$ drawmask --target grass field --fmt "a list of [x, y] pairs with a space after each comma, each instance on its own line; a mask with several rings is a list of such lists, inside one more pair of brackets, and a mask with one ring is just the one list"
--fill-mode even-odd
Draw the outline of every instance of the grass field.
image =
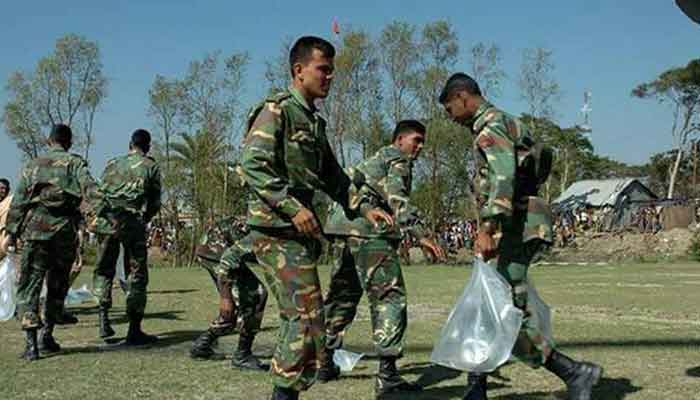
[[[606, 368], [605, 376], [595, 394], [594, 399], [700, 399], [700, 265], [688, 263], [582, 267], [578, 266], [534, 267], [532, 272], [541, 295], [554, 309], [554, 327], [560, 350], [575, 357], [598, 362]], [[105, 345], [97, 336], [97, 312], [94, 304], [73, 308], [81, 320], [77, 326], [57, 329], [56, 336], [65, 349], [60, 354], [29, 364], [16, 359], [23, 342], [18, 323], [13, 321], [0, 324], [0, 399], [238, 399], [253, 400], [270, 398], [271, 384], [268, 375], [240, 372], [229, 368], [229, 361], [193, 361], [187, 355], [191, 342], [215, 314], [217, 303], [214, 289], [206, 273], [199, 269], [156, 269], [151, 272], [151, 283], [145, 329], [160, 336], [162, 340], [150, 349], [127, 350], [121, 347]], [[404, 269], [409, 289], [409, 324], [407, 353], [400, 363], [404, 375], [426, 385], [423, 393], [394, 397], [404, 399], [461, 399], [467, 375], [433, 366], [429, 362], [432, 346], [450, 310], [469, 277], [470, 268], [449, 266], [411, 266]], [[490, 399], [555, 399], [564, 397], [563, 384], [545, 370], [532, 370], [521, 364], [512, 364], [500, 369], [501, 379], [491, 378]], [[335, 383], [314, 386], [303, 399], [371, 399], [376, 360], [362, 360], [354, 371]], [[346, 349], [358, 352], [372, 352], [367, 308], [365, 303], [346, 340]], [[256, 343], [256, 351], [269, 358], [274, 345], [277, 325], [276, 306], [273, 299], [268, 306], [264, 328]], [[118, 336], [123, 337], [127, 327], [121, 291], [116, 291], [114, 317]], [[230, 352], [237, 341], [236, 335], [221, 339], [220, 350]], [[92, 271], [86, 270], [77, 284], [88, 281]], [[329, 269], [320, 267], [325, 286]]]

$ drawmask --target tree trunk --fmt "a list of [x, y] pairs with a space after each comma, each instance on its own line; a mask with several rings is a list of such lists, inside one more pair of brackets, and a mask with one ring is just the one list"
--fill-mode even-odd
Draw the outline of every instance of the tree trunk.
[[681, 147], [679, 147], [677, 153], [675, 162], [671, 171], [668, 190], [667, 194], [667, 198], [669, 199], [673, 198], [676, 180], [683, 154], [683, 151]]

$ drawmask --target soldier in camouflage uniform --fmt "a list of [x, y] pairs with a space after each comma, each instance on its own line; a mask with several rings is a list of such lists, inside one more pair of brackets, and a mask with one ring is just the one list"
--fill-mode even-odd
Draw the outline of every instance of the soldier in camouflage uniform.
[[393, 143], [380, 149], [376, 154], [350, 170], [350, 176], [359, 170], [367, 181], [367, 187], [371, 187], [382, 200], [380, 205], [395, 216], [397, 224], [394, 228], [376, 228], [364, 219], [349, 220], [340, 207], [332, 206], [323, 232], [334, 238], [335, 264], [331, 272], [330, 287], [325, 299], [326, 345], [327, 350], [318, 379], [325, 382], [338, 377], [340, 369], [332, 363], [333, 351], [341, 346], [345, 329], [353, 321], [364, 289], [369, 298], [373, 338], [380, 361], [375, 390], [378, 397], [388, 392], [420, 390], [420, 386], [406, 382], [399, 374], [396, 367], [396, 360], [403, 355], [407, 322], [406, 289], [399, 262], [398, 247], [403, 236], [412, 236], [437, 259], [444, 259], [444, 251], [429, 238], [418, 211], [408, 203], [411, 190], [413, 161], [419, 156], [424, 143], [426, 130], [424, 125], [414, 120], [406, 120], [398, 122], [393, 135]]
[[251, 238], [245, 225], [240, 223], [233, 218], [228, 218], [216, 223], [214, 228], [207, 234], [203, 244], [197, 247], [196, 254], [202, 266], [207, 270], [214, 281], [221, 301], [219, 316], [210, 323], [209, 329], [198, 337], [194, 342], [190, 354], [195, 359], [219, 359], [223, 357], [214, 352], [213, 345], [218, 338], [232, 333], [237, 325], [240, 325], [238, 347], [232, 358], [232, 366], [242, 369], [260, 371], [267, 371], [270, 367], [263, 364], [252, 354], [252, 346], [255, 336], [260, 330], [268, 295], [266, 289], [249, 266], [258, 263], [252, 250]]
[[147, 261], [147, 239], [146, 226], [159, 211], [161, 206], [161, 181], [159, 169], [154, 159], [147, 155], [150, 149], [151, 137], [149, 132], [140, 128], [132, 134], [128, 154], [109, 161], [102, 175], [101, 190], [104, 195], [106, 205], [97, 227], [99, 246], [96, 268], [93, 275], [94, 293], [98, 299], [100, 308], [99, 315], [100, 320], [99, 337], [106, 338], [116, 334], [110, 325], [108, 311], [112, 305], [112, 290], [120, 244], [124, 249], [124, 255], [127, 277], [126, 311], [129, 322], [126, 345], [150, 344], [158, 339], [154, 336], [146, 334], [140, 329], [147, 301], [148, 270]]
[[[100, 198], [97, 184], [90, 174], [84, 159], [68, 152], [72, 144], [72, 132], [67, 125], [54, 125], [49, 138], [49, 149], [47, 153], [30, 161], [23, 170], [17, 190], [11, 204], [6, 227], [9, 238], [4, 245], [5, 249], [14, 247], [17, 239], [22, 238], [21, 278], [18, 285], [17, 300], [17, 312], [27, 339], [23, 357], [30, 361], [38, 359], [39, 351], [48, 353], [60, 351], [60, 347], [53, 337], [53, 331], [57, 318], [63, 313], [64, 303], [68, 290], [69, 271], [76, 256], [77, 223], [80, 217], [79, 205], [83, 199], [87, 202], [88, 221], [94, 221], [94, 215], [100, 208]], [[39, 316], [39, 299], [45, 277], [47, 284], [47, 290], [43, 326]], [[39, 345], [37, 349], [37, 331], [42, 328]]]
[[[551, 211], [547, 203], [538, 196], [538, 189], [545, 181], [551, 167], [551, 153], [534, 139], [525, 125], [515, 118], [494, 107], [482, 97], [478, 84], [466, 74], [457, 73], [448, 80], [439, 98], [440, 102], [455, 121], [469, 127], [475, 136], [474, 150], [477, 167], [475, 190], [480, 208], [480, 224], [475, 245], [475, 252], [495, 267], [498, 271], [512, 286], [514, 305], [524, 311], [525, 318], [513, 351], [514, 356], [536, 368], [543, 366], [566, 382], [570, 399], [581, 400], [590, 399], [592, 389], [602, 375], [602, 369], [596, 364], [574, 361], [556, 350], [544, 337], [527, 312], [527, 271], [533, 257], [543, 246], [551, 244], [553, 240]], [[468, 390], [464, 398], [468, 400], [486, 399], [486, 375], [470, 373]]]
[[320, 357], [323, 352], [325, 339], [322, 297], [316, 264], [321, 248], [320, 239], [322, 232], [313, 208], [312, 201], [315, 190], [323, 191], [342, 206], [347, 213], [363, 215], [374, 223], [384, 222], [391, 225], [394, 220], [385, 212], [371, 207], [364, 196], [358, 196], [350, 179], [339, 165], [325, 135], [325, 121], [318, 114], [314, 100], [327, 97], [333, 77], [335, 49], [328, 41], [314, 37], [302, 37], [293, 46], [290, 53], [292, 87], [288, 90], [272, 96], [253, 110], [250, 116], [241, 161], [243, 177], [251, 192], [246, 222], [250, 225], [253, 250], [259, 263], [264, 267], [266, 280], [276, 298], [280, 312], [279, 336], [271, 367], [274, 385], [273, 400], [298, 399], [299, 391], [306, 390], [315, 382]]

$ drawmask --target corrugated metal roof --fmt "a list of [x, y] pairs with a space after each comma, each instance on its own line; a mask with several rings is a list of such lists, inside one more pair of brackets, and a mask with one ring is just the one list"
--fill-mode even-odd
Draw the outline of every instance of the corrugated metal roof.
[[586, 204], [597, 207], [601, 207], [607, 205], [613, 206], [619, 194], [628, 186], [633, 182], [638, 180], [634, 178], [626, 178], [622, 179], [594, 180], [583, 180], [574, 183], [565, 190], [552, 204], [557, 204], [567, 202], [573, 202], [581, 204]]

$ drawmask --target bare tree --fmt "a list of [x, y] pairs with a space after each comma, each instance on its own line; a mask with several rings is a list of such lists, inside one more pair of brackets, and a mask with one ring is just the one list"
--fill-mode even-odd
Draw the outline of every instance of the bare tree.
[[478, 82], [484, 98], [496, 98], [500, 96], [501, 84], [506, 75], [501, 66], [502, 60], [500, 48], [494, 44], [489, 45], [479, 42], [470, 49], [470, 60], [472, 77]]
[[555, 65], [552, 59], [553, 51], [541, 48], [524, 49], [519, 79], [518, 83], [521, 91], [520, 98], [527, 103], [529, 115], [533, 116], [533, 122], [540, 118], [552, 119], [554, 116], [554, 108], [553, 103], [558, 100], [561, 94], [560, 86], [553, 75], [555, 69]]
[[388, 83], [386, 90], [387, 95], [386, 104], [388, 117], [395, 124], [407, 115], [412, 113], [415, 102], [412, 89], [414, 89], [419, 59], [419, 45], [415, 37], [416, 26], [405, 22], [395, 21], [386, 26], [382, 31], [378, 42], [381, 67], [386, 75]]

